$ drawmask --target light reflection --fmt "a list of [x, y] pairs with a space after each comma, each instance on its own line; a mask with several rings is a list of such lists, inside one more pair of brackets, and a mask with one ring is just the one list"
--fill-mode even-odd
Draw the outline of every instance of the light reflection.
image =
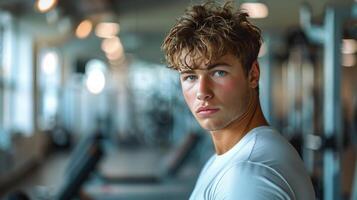
[[96, 26], [95, 31], [96, 36], [103, 38], [111, 38], [118, 34], [120, 29], [119, 24], [115, 23], [105, 22], [101, 22], [103, 23], [100, 23]]
[[120, 60], [123, 56], [123, 48], [119, 48], [118, 50], [112, 53], [107, 53], [106, 55], [109, 60]]
[[102, 61], [95, 59], [93, 59], [87, 63], [86, 70], [87, 79], [86, 80], [86, 86], [89, 92], [93, 94], [100, 94], [103, 90], [105, 86], [105, 82], [106, 82], [104, 73], [106, 66]]
[[256, 2], [249, 2], [241, 4], [240, 8], [248, 12], [250, 18], [266, 18], [268, 15], [268, 8], [265, 4]]
[[36, 5], [37, 10], [43, 13], [47, 12], [55, 7], [57, 3], [57, 0], [37, 0]]
[[53, 51], [50, 51], [45, 53], [42, 60], [41, 67], [44, 73], [48, 75], [52, 75], [56, 72], [58, 63], [58, 57], [57, 53]]
[[355, 66], [356, 62], [356, 56], [353, 54], [342, 54], [342, 65], [346, 67], [351, 67]]
[[108, 54], [112, 54], [116, 52], [117, 51], [121, 52], [123, 51], [123, 47], [119, 38], [118, 37], [114, 37], [112, 38], [108, 38], [103, 40], [102, 43], [101, 47], [104, 52]]
[[356, 53], [357, 49], [357, 47], [356, 40], [352, 39], [343, 39], [342, 46], [342, 53], [345, 54], [352, 54]]
[[88, 37], [88, 35], [89, 35], [91, 31], [93, 26], [91, 21], [89, 20], [85, 20], [81, 22], [78, 26], [76, 30], [76, 36], [81, 39]]

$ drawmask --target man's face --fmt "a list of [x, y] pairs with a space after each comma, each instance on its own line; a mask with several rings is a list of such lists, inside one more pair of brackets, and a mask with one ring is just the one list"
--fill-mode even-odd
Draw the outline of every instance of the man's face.
[[[219, 59], [211, 63], [207, 64], [207, 60], [203, 60], [199, 62], [199, 68], [194, 70], [180, 71], [180, 79], [183, 93], [185, 100], [193, 114], [203, 128], [209, 131], [214, 131], [223, 129], [235, 122], [247, 109], [250, 98], [250, 93], [254, 88], [249, 87], [249, 83], [239, 59], [231, 54], [227, 54]], [[190, 64], [190, 59], [186, 62]]]

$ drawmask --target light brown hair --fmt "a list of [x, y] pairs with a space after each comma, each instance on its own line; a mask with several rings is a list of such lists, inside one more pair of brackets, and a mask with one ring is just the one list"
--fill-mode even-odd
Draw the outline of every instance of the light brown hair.
[[[225, 3], [223, 6], [213, 2], [209, 2], [204, 4], [192, 6], [186, 10], [184, 15], [177, 20], [177, 22], [169, 32], [162, 45], [162, 49], [164, 52], [168, 67], [180, 71], [184, 69], [192, 69], [196, 68], [197, 59], [206, 59], [210, 62], [228, 53], [235, 55], [240, 60], [244, 70], [248, 73], [253, 63], [257, 58], [262, 41], [261, 33], [260, 29], [252, 24], [248, 20], [248, 14], [234, 7], [232, 2]], [[188, 56], [194, 63], [189, 65], [186, 60]]]

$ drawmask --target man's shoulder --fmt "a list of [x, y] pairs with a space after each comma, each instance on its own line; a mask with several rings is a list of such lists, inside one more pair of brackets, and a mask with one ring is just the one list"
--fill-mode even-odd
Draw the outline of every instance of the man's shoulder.
[[252, 199], [262, 198], [266, 199], [270, 197], [277, 197], [275, 196], [285, 197], [282, 199], [295, 199], [294, 193], [288, 182], [276, 170], [268, 166], [261, 163], [254, 162], [248, 161], [239, 161], [233, 163], [228, 167], [226, 169], [222, 175], [219, 181], [218, 187], [227, 192], [232, 193], [232, 196], [236, 196], [257, 197]]
[[279, 132], [272, 128], [268, 127], [264, 127], [256, 130], [255, 135], [256, 135], [255, 139], [255, 143], [250, 155], [249, 160], [255, 162], [259, 162], [266, 163], [275, 160], [274, 162], [279, 161], [285, 162], [290, 159], [300, 159], [298, 154], [294, 147], [290, 144], [286, 138], [282, 136]]
[[277, 170], [263, 163], [250, 161], [249, 160], [247, 161], [237, 161], [230, 164], [224, 171], [225, 171], [223, 176], [230, 177], [239, 178], [235, 180], [238, 180], [241, 178], [245, 178], [262, 177], [275, 177], [279, 178], [284, 179]]
[[257, 145], [279, 145], [279, 146], [283, 145], [288, 144], [288, 142], [277, 130], [272, 127], [268, 126], [260, 126], [262, 127], [258, 127], [251, 130], [249, 134], [254, 135], [255, 137], [256, 142], [258, 142]]

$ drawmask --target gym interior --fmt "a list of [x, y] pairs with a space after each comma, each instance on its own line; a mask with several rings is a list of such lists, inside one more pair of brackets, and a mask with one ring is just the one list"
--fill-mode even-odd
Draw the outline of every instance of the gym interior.
[[[177, 72], [167, 68], [161, 46], [166, 34], [187, 6], [204, 1], [192, 0], [77, 0], [0, 0], [0, 199], [82, 199], [115, 200], [188, 199], [204, 162], [215, 152], [209, 134], [199, 126], [185, 104]], [[356, 163], [357, 139], [357, 0], [286, 1], [274, 0], [242, 0], [233, 2], [248, 12], [252, 22], [262, 29], [264, 41], [259, 53], [260, 71], [260, 100], [264, 114], [271, 125], [279, 131], [298, 151], [312, 179], [317, 200], [357, 200], [357, 167]]]

